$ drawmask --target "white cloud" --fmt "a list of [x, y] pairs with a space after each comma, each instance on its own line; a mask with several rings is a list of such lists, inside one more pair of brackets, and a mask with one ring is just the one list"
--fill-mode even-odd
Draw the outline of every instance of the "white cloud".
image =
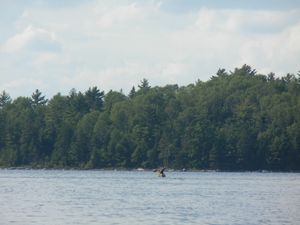
[[[19, 80], [21, 75], [40, 80], [47, 89], [50, 96], [58, 92], [66, 93], [73, 87], [79, 90], [84, 90], [90, 86], [96, 85], [106, 90], [113, 89], [118, 91], [122, 88], [125, 92], [138, 83], [143, 77], [147, 78], [152, 86], [173, 83], [184, 85], [194, 82], [198, 79], [207, 80], [221, 67], [231, 70], [246, 63], [265, 73], [272, 71], [281, 75], [299, 70], [300, 46], [300, 9], [288, 10], [239, 10], [203, 8], [189, 12], [177, 14], [164, 11], [160, 6], [159, 1], [148, 1], [136, 3], [132, 1], [105, 1], [92, 1], [72, 7], [60, 8], [27, 7], [17, 21], [14, 22], [17, 32], [1, 46], [0, 57], [0, 68], [5, 68], [6, 76], [0, 76], [0, 83], [4, 84]], [[10, 87], [10, 92], [16, 91]]]
[[195, 25], [201, 30], [208, 32], [233, 32], [237, 34], [245, 34], [270, 33], [279, 32], [292, 25], [299, 22], [299, 14], [300, 10], [298, 9], [286, 11], [254, 10], [241, 10], [233, 9], [235, 10], [223, 9], [213, 9], [203, 8], [199, 10]]
[[[278, 72], [282, 75], [289, 71], [297, 71], [297, 64], [295, 60], [300, 58], [299, 42], [300, 38], [299, 30], [300, 18], [295, 15], [300, 15], [300, 10], [284, 11], [258, 11], [236, 10], [219, 10], [203, 8], [199, 11], [194, 23], [182, 30], [175, 32], [172, 37], [173, 46], [177, 46], [177, 55], [184, 55], [185, 61], [190, 62], [192, 67], [198, 63], [198, 70], [206, 71], [220, 67], [224, 67], [230, 69], [240, 66], [245, 63], [249, 64], [258, 69], [265, 72], [268, 67], [271, 71]], [[207, 78], [211, 75], [207, 73], [203, 78]]]
[[109, 28], [117, 24], [125, 23], [130, 20], [136, 18], [139, 14], [139, 10], [136, 4], [137, 3], [131, 3], [133, 4], [119, 6], [115, 8], [111, 9], [106, 9], [103, 13], [102, 9], [99, 14], [99, 19], [97, 22], [98, 26], [102, 28]]
[[179, 81], [180, 83], [185, 80], [184, 79], [187, 74], [187, 73], [191, 72], [191, 70], [187, 64], [180, 62], [169, 62], [162, 66], [160, 74], [159, 79], [163, 81], [163, 83], [166, 83], [177, 84]]
[[23, 32], [17, 34], [7, 40], [2, 47], [2, 51], [9, 53], [13, 53], [21, 50], [40, 51], [56, 51], [60, 49], [60, 47], [54, 33], [41, 28], [34, 27], [30, 25], [29, 26], [25, 28]]
[[0, 87], [3, 90], [7, 90], [9, 94], [13, 97], [18, 96], [31, 96], [35, 89], [38, 89], [36, 88], [43, 90], [47, 89], [47, 84], [43, 81], [35, 78], [25, 77], [19, 76], [19, 77], [13, 80], [9, 81], [2, 85]]
[[38, 65], [38, 66], [47, 64], [48, 63], [53, 62], [57, 63], [58, 59], [58, 57], [56, 53], [50, 52], [45, 52], [43, 53], [42, 53], [37, 56], [36, 57], [34, 61], [33, 62], [34, 65]]
[[64, 76], [61, 80], [60, 87], [67, 87], [68, 90], [75, 86], [79, 90], [85, 90], [89, 87], [93, 86], [97, 86], [106, 91], [113, 90], [118, 90], [123, 89], [124, 93], [129, 92], [130, 88], [135, 85], [144, 77], [148, 76], [147, 72], [150, 69], [143, 65], [128, 62], [121, 66], [110, 68], [105, 68], [101, 70], [95, 71], [89, 68], [84, 69], [77, 73], [77, 75], [71, 76]]

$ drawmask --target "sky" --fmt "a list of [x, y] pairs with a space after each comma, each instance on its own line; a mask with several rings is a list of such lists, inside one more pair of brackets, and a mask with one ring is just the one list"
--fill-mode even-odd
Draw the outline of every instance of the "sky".
[[109, 90], [122, 91], [126, 94], [144, 78], [148, 79], [151, 86], [163, 86], [169, 84], [187, 85], [198, 80], [207, 81], [221, 68], [231, 71], [246, 63], [263, 75], [273, 71], [278, 77], [291, 73], [296, 74], [300, 69], [300, 0], [229, 0], [225, 1], [213, 0], [145, 0], [141, 1], [127, 0], [0, 0], [0, 93], [4, 90], [14, 98], [21, 96], [30, 96], [37, 88], [49, 98], [58, 93], [67, 94], [73, 88], [84, 93], [89, 87], [96, 86], [107, 93]]

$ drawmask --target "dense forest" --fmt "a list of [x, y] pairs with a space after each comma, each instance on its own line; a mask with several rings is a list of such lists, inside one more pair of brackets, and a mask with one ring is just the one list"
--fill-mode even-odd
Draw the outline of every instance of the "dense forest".
[[128, 95], [115, 91], [103, 92], [97, 87], [92, 87], [84, 92], [78, 92], [73, 88], [66, 97], [59, 93], [47, 100], [41, 91], [37, 90], [29, 97], [19, 97], [13, 100], [7, 92], [2, 91], [0, 95], [0, 167], [69, 168], [154, 168], [162, 165], [172, 168], [232, 170], [230, 171], [251, 170], [300, 171], [300, 71], [297, 75], [291, 74], [279, 78], [273, 73], [266, 75], [257, 74], [250, 66], [245, 65], [230, 72], [221, 69], [206, 82], [198, 81], [187, 86], [169, 85], [162, 87], [151, 87], [147, 79], [143, 79], [137, 87], [133, 87]]

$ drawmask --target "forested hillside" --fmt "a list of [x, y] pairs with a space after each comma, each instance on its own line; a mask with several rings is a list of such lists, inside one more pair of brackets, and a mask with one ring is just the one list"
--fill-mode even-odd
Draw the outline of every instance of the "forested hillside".
[[249, 66], [245, 65], [230, 72], [221, 69], [207, 82], [198, 81], [185, 87], [170, 85], [162, 87], [151, 87], [146, 78], [126, 96], [121, 92], [111, 91], [106, 94], [97, 87], [93, 87], [82, 93], [72, 89], [68, 96], [58, 94], [47, 100], [38, 89], [29, 97], [19, 97], [13, 100], [4, 90], [0, 95], [0, 166], [5, 167], [28, 166], [33, 167], [64, 168], [134, 168], [138, 167], [153, 168], [163, 165], [172, 168], [217, 169], [224, 170], [260, 170], [293, 171], [300, 170], [300, 72], [296, 75], [290, 74], [280, 78], [271, 73], [267, 75], [259, 75]]

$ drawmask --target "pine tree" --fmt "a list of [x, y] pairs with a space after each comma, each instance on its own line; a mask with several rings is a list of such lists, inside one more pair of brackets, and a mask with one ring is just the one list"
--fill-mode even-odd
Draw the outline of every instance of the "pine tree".
[[0, 95], [0, 108], [2, 108], [8, 104], [11, 103], [11, 98], [9, 94], [5, 92], [5, 89]]
[[48, 101], [49, 100], [45, 99], [45, 96], [42, 96], [42, 94], [37, 88], [33, 94], [32, 92], [31, 101], [32, 105], [35, 106], [41, 105], [45, 105]]

